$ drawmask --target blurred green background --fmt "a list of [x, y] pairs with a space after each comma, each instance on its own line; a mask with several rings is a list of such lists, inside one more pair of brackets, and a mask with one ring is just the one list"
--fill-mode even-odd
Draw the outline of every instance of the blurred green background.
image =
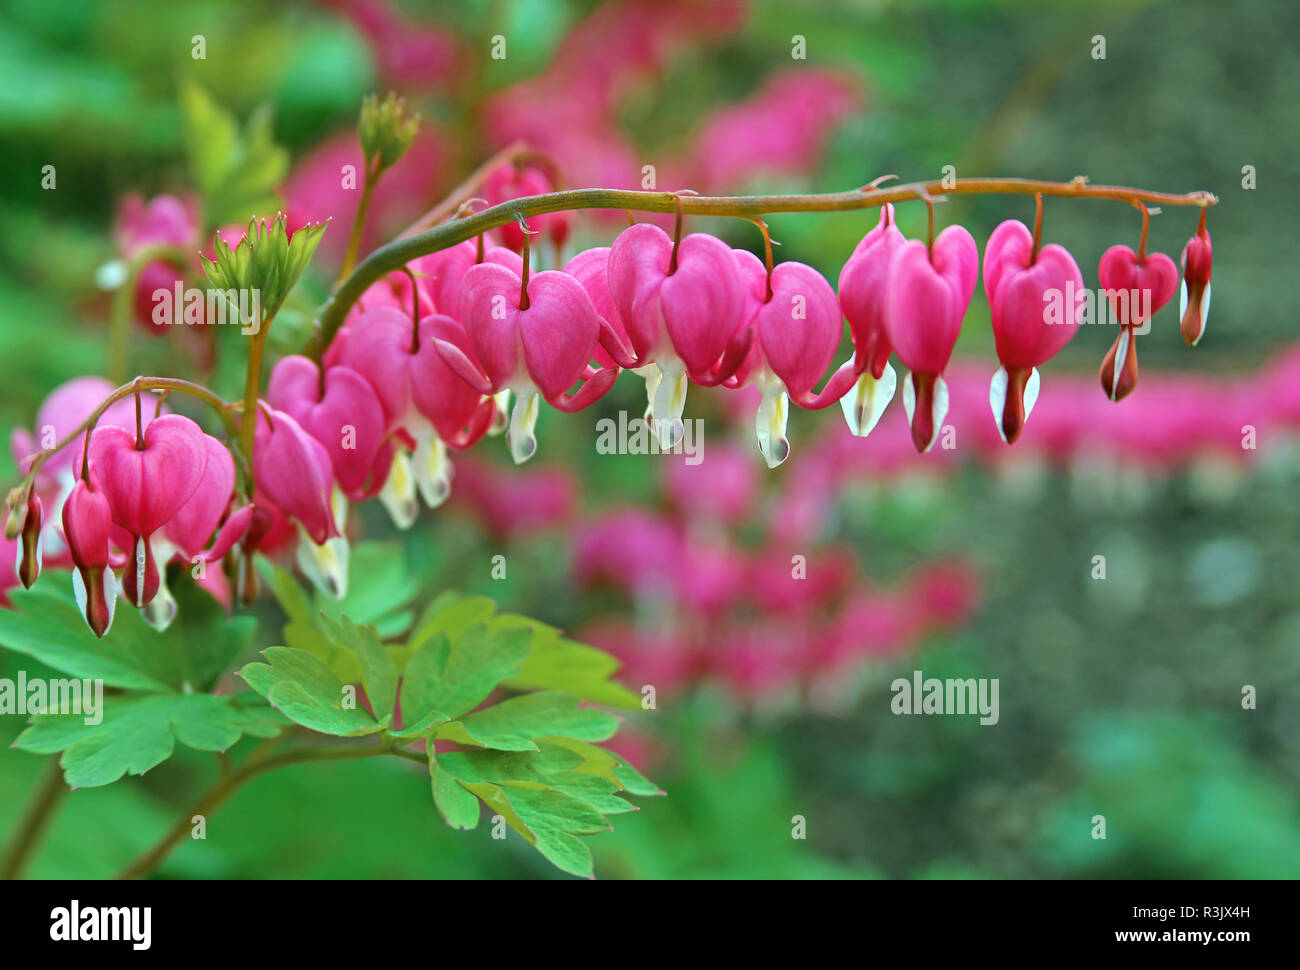
[[[707, 684], [629, 722], [655, 739], [660, 761], [646, 770], [668, 792], [590, 842], [602, 877], [1293, 877], [1300, 872], [1300, 526], [1298, 450], [1277, 450], [1245, 475], [1213, 489], [1186, 468], [1106, 493], [1051, 470], [1026, 487], [969, 465], [940, 483], [842, 495], [833, 522], [872, 578], [887, 583], [925, 559], [958, 553], [978, 563], [985, 593], [976, 619], [958, 633], [926, 641], [920, 653], [863, 669], [856, 701], [846, 709], [816, 712], [796, 703], [752, 709]], [[749, 95], [774, 68], [789, 66], [789, 37], [805, 35], [810, 65], [848, 70], [866, 91], [866, 108], [836, 129], [815, 171], [748, 186], [829, 192], [893, 171], [906, 180], [957, 174], [1066, 178], [1220, 195], [1209, 222], [1216, 249], [1214, 310], [1207, 339], [1188, 353], [1170, 318], [1143, 342], [1143, 368], [1248, 377], [1296, 339], [1297, 204], [1285, 180], [1300, 152], [1300, 62], [1289, 42], [1300, 34], [1300, 7], [1291, 1], [1158, 3], [754, 3], [739, 29], [682, 50], [627, 98], [620, 121], [630, 142], [653, 158], [673, 151], [707, 109]], [[3, 0], [0, 12], [0, 412], [4, 427], [29, 426], [43, 396], [63, 379], [103, 368], [107, 298], [92, 285], [97, 268], [115, 257], [110, 226], [121, 196], [187, 190], [176, 94], [181, 78], [195, 78], [241, 118], [267, 99], [275, 106], [275, 135], [297, 158], [354, 121], [360, 97], [381, 85], [372, 50], [344, 17], [311, 4]], [[171, 877], [550, 877], [556, 874], [521, 843], [446, 830], [411, 765], [366, 763], [298, 766], [255, 780], [210, 821], [208, 841], [184, 844], [160, 871]], [[564, 35], [596, 5], [558, 0], [399, 5], [408, 17], [438, 21], [480, 56], [492, 34], [507, 33], [513, 50], [502, 72], [469, 71], [418, 103], [454, 137], [444, 189], [490, 150], [472, 121], [482, 97], [545, 70]], [[45, 877], [106, 877], [152, 842], [215, 774], [210, 758], [187, 750], [144, 778], [70, 795], [29, 873]], [[572, 630], [607, 605], [568, 587], [565, 535], [550, 532], [511, 543], [511, 579], [493, 583], [484, 564], [499, 543], [460, 511], [429, 512], [403, 541], [407, 564], [433, 588], [452, 583]], [[656, 499], [657, 458], [595, 456], [589, 415], [544, 415], [539, 459], [571, 466], [583, 486], [583, 508]], [[1001, 722], [892, 716], [887, 683], [919, 667], [929, 676], [998, 676]], [[1122, 206], [1047, 200], [1044, 236], [1068, 244], [1090, 280], [1107, 245], [1137, 241], [1138, 215]], [[860, 214], [772, 217], [780, 258], [806, 260], [832, 278], [871, 221]], [[23, 719], [0, 717], [0, 834], [11, 831], [41, 759], [7, 749]], [[939, 224], [962, 221], [981, 242], [1000, 219], [1032, 217], [1028, 199], [992, 197], [941, 206]], [[1091, 375], [1111, 336], [1086, 327], [1051, 367]], [[1177, 256], [1195, 223], [1188, 210], [1169, 210], [1152, 220], [1152, 247]], [[992, 358], [987, 306], [976, 296], [957, 353]], [[166, 342], [137, 336], [131, 370], [156, 373], [176, 358]], [[641, 407], [638, 383], [625, 378], [599, 413]], [[600, 245], [618, 228], [578, 221], [581, 240]], [[793, 434], [809, 439], [830, 414], [792, 419]], [[734, 245], [754, 245], [752, 227], [717, 225]], [[0, 651], [0, 677], [39, 666]], [[924, 212], [900, 207], [904, 232], [923, 231]], [[1110, 581], [1089, 578], [1091, 556], [1108, 554]], [[57, 191], [40, 189], [41, 165], [57, 165]], [[190, 37], [207, 36], [207, 61], [190, 59]], [[791, 839], [791, 816], [807, 818], [807, 840]], [[1241, 710], [1244, 684], [1258, 689], [1258, 709]], [[1106, 840], [1090, 838], [1094, 814], [1107, 817]], [[1106, 60], [1090, 57], [1094, 35], [1106, 37]], [[1245, 165], [1255, 166], [1257, 189], [1241, 188]], [[791, 470], [769, 473], [774, 491]]]

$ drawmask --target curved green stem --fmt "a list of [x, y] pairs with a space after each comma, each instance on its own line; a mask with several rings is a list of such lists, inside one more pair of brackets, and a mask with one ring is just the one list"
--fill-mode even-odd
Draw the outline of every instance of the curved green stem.
[[1013, 178], [959, 178], [946, 185], [940, 180], [883, 187], [866, 187], [838, 193], [731, 197], [684, 196], [679, 193], [600, 189], [569, 190], [515, 199], [391, 242], [374, 251], [342, 281], [320, 312], [313, 352], [320, 353], [330, 344], [351, 307], [371, 284], [416, 258], [446, 248], [522, 217], [567, 210], [604, 209], [675, 213], [680, 205], [685, 214], [749, 218], [777, 212], [826, 212], [864, 209], [921, 198], [960, 194], [1040, 194], [1052, 196], [1203, 207], [1217, 203], [1215, 195], [1202, 191], [1178, 195], [1117, 186], [1091, 185], [1081, 176], [1065, 183]]

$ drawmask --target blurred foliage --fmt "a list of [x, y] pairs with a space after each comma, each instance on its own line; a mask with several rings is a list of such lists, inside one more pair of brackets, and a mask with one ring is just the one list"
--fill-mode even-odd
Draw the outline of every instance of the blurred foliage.
[[[1234, 483], [1202, 470], [1154, 483], [1106, 467], [1001, 480], [971, 469], [943, 483], [910, 482], [882, 496], [847, 494], [827, 528], [855, 546], [871, 575], [885, 581], [935, 553], [965, 552], [981, 563], [987, 597], [977, 623], [920, 655], [863, 673], [855, 706], [840, 712], [744, 711], [710, 691], [631, 720], [663, 749], [662, 766], [647, 766], [668, 793], [591, 842], [598, 870], [615, 877], [1275, 877], [1300, 871], [1300, 620], [1296, 457], [1281, 455]], [[989, 173], [1214, 191], [1215, 299], [1209, 334], [1196, 353], [1187, 353], [1170, 319], [1143, 342], [1143, 367], [1248, 373], [1297, 332], [1284, 285], [1297, 261], [1295, 196], [1279, 184], [1300, 147], [1300, 64], [1287, 43], [1300, 32], [1300, 6], [1288, 0], [1110, 3], [840, 2], [805, 5], [759, 2], [742, 33], [715, 46], [683, 52], [663, 76], [632, 92], [621, 117], [638, 145], [672, 151], [711, 105], [745, 96], [772, 68], [789, 65], [788, 37], [806, 35], [812, 63], [848, 68], [867, 85], [869, 110], [840, 130], [819, 170], [802, 180], [753, 188], [840, 189], [895, 171], [904, 179]], [[29, 425], [38, 402], [59, 381], [100, 368], [109, 300], [91, 281], [113, 252], [108, 228], [120, 196], [189, 188], [177, 90], [195, 80], [238, 119], [269, 102], [275, 139], [296, 157], [351, 122], [377, 75], [364, 42], [341, 20], [307, 4], [2, 0], [0, 21], [0, 422]], [[162, 871], [177, 877], [550, 877], [556, 874], [520, 840], [451, 832], [438, 819], [415, 765], [367, 762], [298, 766], [252, 781], [214, 819], [212, 838], [183, 844]], [[30, 873], [42, 877], [106, 876], [149, 845], [216, 770], [210, 757], [185, 749], [137, 782], [71, 793]], [[567, 587], [565, 537], [549, 534], [510, 543], [508, 579], [491, 580], [486, 560], [504, 544], [453, 511], [429, 514], [395, 547], [429, 587], [493, 593], [505, 607], [569, 629], [594, 611]], [[639, 409], [640, 389], [628, 380], [590, 413], [542, 416], [539, 459], [574, 466], [587, 507], [652, 498], [655, 458], [593, 458], [592, 426], [601, 415]], [[592, 3], [480, 1], [446, 6], [450, 23], [476, 44], [499, 30], [518, 38], [492, 87], [535, 75]], [[962, 719], [892, 716], [887, 683], [917, 667], [928, 675], [1000, 677], [1003, 717], [993, 728]], [[1044, 238], [1069, 244], [1090, 280], [1107, 245], [1137, 241], [1138, 215], [1119, 206], [1047, 200]], [[780, 258], [810, 261], [831, 277], [870, 223], [862, 214], [772, 217]], [[5, 717], [0, 720], [0, 833], [12, 830], [39, 759], [6, 748], [24, 725]], [[1029, 200], [984, 197], [940, 206], [939, 224], [962, 220], [981, 242], [1000, 219], [1031, 215]], [[1169, 210], [1152, 221], [1152, 246], [1176, 257], [1195, 222], [1188, 210]], [[1092, 373], [1110, 335], [1084, 330], [1053, 367]], [[418, 105], [423, 114], [471, 129], [481, 90]], [[958, 353], [990, 355], [986, 306], [977, 296]], [[147, 372], [169, 359], [165, 340], [133, 343], [132, 368]], [[737, 245], [756, 245], [750, 226], [710, 224]], [[277, 326], [302, 328], [311, 310], [291, 300]], [[367, 532], [387, 532], [381, 509], [360, 510]], [[921, 232], [923, 210], [901, 207], [902, 228]], [[58, 191], [40, 190], [41, 165], [57, 164]], [[190, 59], [192, 34], [207, 36], [207, 61]], [[1095, 554], [1108, 556], [1109, 579], [1089, 578]], [[1258, 710], [1241, 710], [1242, 684], [1258, 689]], [[20, 657], [0, 651], [0, 676], [14, 676]], [[1107, 817], [1107, 840], [1090, 838], [1095, 813]], [[1255, 166], [1259, 189], [1242, 190], [1242, 166]], [[807, 841], [790, 838], [794, 815], [807, 818]], [[608, 227], [580, 227], [585, 240], [606, 242]], [[1107, 38], [1106, 60], [1089, 56], [1096, 34]], [[710, 395], [692, 393], [692, 411], [712, 408]], [[218, 371], [217, 384], [238, 387], [239, 373]], [[30, 677], [48, 673], [37, 660], [21, 659]], [[791, 422], [801, 436], [815, 418], [800, 413]], [[330, 281], [311, 279], [309, 296], [323, 296]]]

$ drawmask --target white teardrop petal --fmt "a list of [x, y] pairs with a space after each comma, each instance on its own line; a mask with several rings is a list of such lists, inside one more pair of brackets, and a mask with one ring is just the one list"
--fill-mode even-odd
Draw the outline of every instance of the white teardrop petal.
[[790, 451], [786, 430], [788, 419], [788, 396], [783, 389], [764, 394], [756, 414], [756, 432], [760, 450], [769, 468], [775, 468], [785, 461]]
[[684, 369], [663, 373], [655, 389], [652, 408], [653, 416], [653, 427], [658, 437], [661, 449], [667, 451], [676, 446], [681, 440], [684, 434], [684, 425], [682, 419], [687, 393], [688, 379]]
[[990, 386], [989, 399], [990, 405], [998, 432], [1004, 443], [1007, 439], [1003, 428], [1003, 418], [1009, 383], [1009, 378], [1005, 368], [1000, 366], [993, 376]]
[[896, 391], [897, 377], [892, 367], [887, 364], [879, 380], [868, 372], [862, 374], [851, 390], [839, 400], [850, 430], [856, 436], [865, 437], [873, 430]]
[[521, 464], [531, 458], [536, 451], [535, 427], [540, 413], [539, 397], [536, 391], [523, 391], [517, 395], [506, 437], [511, 456], [516, 464]]
[[409, 529], [414, 523], [418, 514], [418, 506], [415, 499], [416, 488], [409, 455], [405, 450], [399, 450], [395, 456], [388, 475], [378, 497], [396, 527], [401, 530]]
[[428, 508], [437, 508], [447, 500], [451, 491], [452, 464], [447, 456], [446, 444], [435, 434], [419, 440], [413, 458], [415, 480], [421, 496]]
[[1023, 401], [1026, 421], [1032, 411], [1039, 396], [1041, 385], [1041, 375], [1036, 367], [1031, 369], [1031, 373], [1025, 388]]

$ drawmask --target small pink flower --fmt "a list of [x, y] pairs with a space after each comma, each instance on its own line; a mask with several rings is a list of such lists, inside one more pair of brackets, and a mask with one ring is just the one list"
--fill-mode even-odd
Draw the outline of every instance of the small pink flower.
[[[1033, 234], [1019, 220], [1006, 220], [993, 231], [985, 248], [983, 269], [985, 291], [989, 302], [997, 354], [1002, 366], [994, 376], [990, 392], [990, 401], [1001, 438], [1009, 444], [1016, 440], [1039, 394], [1040, 379], [1037, 368], [1067, 345], [1077, 331], [1084, 305], [1076, 303], [1065, 306], [1066, 294], [1084, 293], [1082, 274], [1069, 251], [1053, 243], [1036, 250]], [[1047, 314], [1053, 296], [1066, 318], [1051, 320]]]
[[78, 604], [90, 627], [97, 637], [103, 637], [111, 626], [116, 600], [116, 583], [110, 567], [110, 533], [112, 518], [109, 501], [103, 490], [95, 487], [93, 470], [90, 482], [78, 479], [63, 507], [62, 516], [63, 528], [75, 568], [73, 582]]
[[921, 241], [911, 240], [897, 250], [890, 264], [886, 324], [887, 335], [901, 361], [910, 371], [904, 382], [904, 406], [911, 424], [913, 441], [918, 451], [927, 452], [936, 440], [948, 408], [948, 392], [942, 376], [953, 350], [980, 271], [978, 249], [969, 232], [957, 224], [944, 229], [929, 248]]
[[887, 299], [890, 267], [893, 255], [907, 241], [894, 223], [894, 205], [886, 203], [882, 208], [879, 223], [863, 237], [842, 269], [838, 282], [838, 295], [843, 314], [848, 321], [859, 361], [866, 369], [851, 392], [841, 399], [848, 425], [855, 435], [864, 436], [872, 430], [895, 393], [897, 378], [888, 361], [892, 350], [886, 326]]
[[674, 447], [684, 431], [681, 420], [685, 402], [687, 378], [701, 385], [716, 385], [730, 377], [740, 365], [748, 348], [743, 343], [741, 326], [745, 305], [743, 286], [731, 248], [714, 236], [696, 233], [682, 238], [674, 256], [674, 241], [656, 225], [638, 224], [620, 233], [611, 248], [608, 268], [610, 293], [629, 338], [637, 366], [656, 365], [652, 410], [663, 448]]
[[[122, 257], [128, 260], [145, 247], [165, 246], [192, 251], [198, 244], [199, 228], [196, 207], [192, 200], [183, 200], [167, 195], [158, 196], [145, 203], [141, 196], [134, 194], [124, 199], [119, 210], [114, 236]], [[169, 260], [152, 260], [141, 268], [137, 277], [133, 296], [136, 321], [152, 333], [161, 334], [168, 328], [153, 321], [154, 292], [159, 289], [171, 290], [186, 277], [186, 267]]]
[[194, 493], [203, 478], [207, 460], [206, 434], [191, 419], [178, 415], [165, 415], [149, 423], [138, 440], [134, 431], [116, 427], [97, 427], [91, 436], [89, 456], [112, 513], [113, 522], [129, 534], [132, 549], [122, 581], [123, 594], [138, 608], [146, 607], [156, 594], [161, 579], [150, 541], [153, 535], [166, 525]]
[[289, 414], [325, 448], [329, 455], [333, 473], [344, 493], [351, 499], [360, 500], [378, 491], [379, 485], [371, 482], [377, 457], [386, 435], [384, 410], [370, 383], [356, 371], [342, 365], [325, 370], [323, 394], [319, 366], [308, 358], [295, 355], [283, 358], [275, 365], [269, 381], [266, 400], [274, 408]]
[[1187, 345], [1193, 347], [1197, 345], [1204, 334], [1207, 323], [1211, 300], [1212, 245], [1210, 236], [1205, 226], [1203, 209], [1201, 223], [1196, 234], [1187, 243], [1181, 255], [1182, 281], [1180, 289], [1180, 330]]
[[1160, 253], [1150, 253], [1141, 258], [1128, 246], [1116, 245], [1106, 251], [1099, 262], [1098, 278], [1121, 327], [1119, 335], [1103, 360], [1099, 375], [1103, 389], [1112, 401], [1119, 401], [1133, 391], [1138, 379], [1137, 336], [1145, 331], [1153, 315], [1171, 299], [1178, 287], [1179, 275], [1177, 268], [1169, 257]]
[[387, 428], [407, 431], [414, 440], [413, 460], [401, 449], [394, 456], [396, 474], [384, 481], [380, 497], [400, 529], [413, 524], [417, 510], [413, 500], [417, 488], [428, 507], [438, 507], [450, 493], [452, 468], [445, 449], [464, 449], [477, 442], [491, 426], [496, 414], [494, 402], [474, 389], [449, 368], [437, 351], [436, 342], [441, 339], [458, 348], [476, 366], [480, 366], [462, 324], [448, 315], [437, 313], [420, 318], [418, 334], [408, 312], [381, 306], [358, 317], [341, 360], [365, 378], [380, 397]]
[[244, 570], [248, 576], [248, 552], [255, 547], [269, 554], [292, 545], [295, 533], [291, 524], [283, 520], [291, 518], [302, 525], [304, 533], [297, 541], [297, 564], [316, 586], [336, 598], [343, 598], [347, 591], [349, 545], [342, 531], [347, 516], [347, 501], [334, 484], [331, 460], [325, 447], [286, 412], [259, 408], [254, 444], [253, 469], [256, 485], [254, 500], [257, 509], [245, 540]]
[[313, 542], [319, 546], [338, 533], [331, 507], [333, 472], [330, 458], [326, 449], [287, 413], [271, 409], [269, 416], [260, 407], [254, 445], [253, 472], [258, 490], [285, 515], [299, 521]]
[[[461, 318], [468, 333], [477, 361], [450, 340], [435, 337], [436, 348], [449, 367], [479, 393], [490, 396], [508, 389], [517, 397], [506, 438], [515, 462], [525, 462], [537, 449], [533, 430], [538, 414], [538, 396], [562, 411], [579, 411], [608, 391], [618, 374], [617, 368], [591, 369], [590, 364], [600, 333], [600, 322], [586, 292], [576, 280], [561, 271], [547, 271], [531, 276], [526, 285], [518, 274], [498, 264], [479, 264], [466, 272], [461, 299]], [[580, 378], [585, 380], [581, 389], [570, 397], [565, 391]]]
[[16, 575], [25, 588], [31, 588], [38, 577], [42, 566], [42, 531], [44, 520], [43, 504], [36, 490], [32, 487], [29, 491], [20, 516], [17, 553], [15, 565]]
[[797, 262], [778, 263], [769, 277], [756, 259], [739, 260], [752, 288], [757, 281], [754, 266], [762, 276], [766, 295], [752, 321], [755, 334], [746, 365], [751, 368], [750, 378], [763, 395], [757, 411], [756, 426], [759, 447], [769, 467], [779, 466], [789, 455], [789, 444], [785, 433], [790, 401], [804, 409], [819, 409], [838, 401], [858, 377], [852, 360], [835, 373], [819, 395], [812, 390], [830, 366], [843, 334], [843, 320], [835, 293], [823, 276], [811, 267]]

